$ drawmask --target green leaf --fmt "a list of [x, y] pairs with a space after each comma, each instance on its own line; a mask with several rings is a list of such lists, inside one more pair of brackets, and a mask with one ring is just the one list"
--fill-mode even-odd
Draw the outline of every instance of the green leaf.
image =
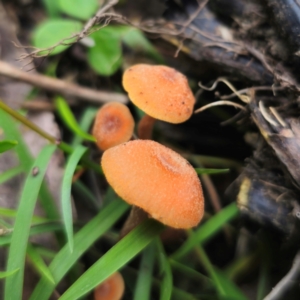
[[161, 240], [157, 239], [156, 243], [158, 250], [159, 260], [159, 264], [160, 272], [162, 276], [162, 279], [160, 293], [160, 299], [163, 300], [167, 300], [171, 299], [172, 292], [173, 286], [173, 277], [171, 267], [162, 244]]
[[122, 53], [120, 37], [114, 29], [113, 27], [105, 27], [100, 30], [90, 35], [90, 37], [94, 39], [95, 45], [88, 49], [88, 61], [93, 69], [99, 74], [105, 76], [110, 76], [118, 70], [122, 63]]
[[15, 270], [7, 272], [0, 272], [0, 279], [6, 278], [14, 274], [19, 271], [19, 269], [15, 269]]
[[71, 253], [73, 250], [73, 228], [72, 211], [71, 196], [71, 192], [72, 180], [75, 169], [79, 161], [82, 156], [87, 150], [87, 148], [81, 145], [78, 145], [70, 156], [67, 162], [66, 167], [63, 178], [61, 190], [61, 196], [62, 208], [63, 218], [66, 230], [67, 237]]
[[207, 175], [216, 174], [228, 173], [231, 170], [229, 169], [215, 169], [199, 168], [195, 168], [195, 170], [198, 175], [207, 174]]
[[59, 17], [59, 6], [57, 1], [53, 0], [42, 0], [44, 6], [45, 6], [47, 13], [51, 18], [55, 18]]
[[99, 5], [99, 0], [59, 0], [59, 6], [62, 12], [63, 12], [71, 16], [82, 20], [86, 20], [90, 18], [96, 11]]
[[60, 96], [59, 96], [55, 98], [55, 105], [62, 119], [66, 125], [71, 130], [76, 134], [87, 140], [95, 142], [96, 140], [93, 136], [83, 131], [79, 126], [73, 114], [66, 101]]
[[17, 145], [18, 143], [17, 141], [5, 140], [4, 141], [0, 141], [0, 153], [6, 152], [7, 151], [11, 149]]
[[36, 250], [34, 246], [33, 246], [29, 243], [27, 247], [27, 255], [29, 258], [29, 259], [37, 271], [48, 280], [53, 283], [54, 283], [54, 280], [52, 275], [50, 271], [40, 255]]
[[121, 35], [122, 41], [129, 47], [138, 52], [144, 52], [148, 54], [159, 63], [164, 63], [164, 60], [157, 50], [153, 46], [145, 36], [142, 31], [136, 28], [128, 26], [116, 26]]
[[99, 238], [120, 218], [129, 207], [124, 201], [118, 198], [114, 198], [116, 199], [100, 211], [98, 215], [94, 218], [79, 231], [74, 236], [74, 246], [73, 251], [70, 255], [69, 245], [65, 245], [57, 254], [49, 266], [49, 268], [55, 281], [55, 284], [51, 284], [44, 278], [41, 279], [30, 298], [32, 300], [44, 300], [49, 299], [55, 287], [77, 261], [91, 246]]
[[15, 300], [22, 299], [22, 294], [24, 271], [26, 249], [30, 230], [30, 225], [33, 214], [33, 212], [38, 195], [46, 170], [47, 166], [52, 155], [56, 148], [56, 145], [49, 145], [42, 149], [42, 150], [35, 161], [26, 179], [17, 213], [8, 256], [7, 271], [11, 271], [16, 269], [20, 269], [19, 272], [7, 278], [5, 284], [5, 299], [11, 299]]
[[218, 213], [212, 217], [205, 223], [196, 230], [190, 232], [192, 233], [182, 246], [174, 253], [171, 256], [172, 259], [178, 260], [192, 250], [194, 246], [203, 243], [214, 235], [229, 221], [237, 216], [239, 211], [236, 205], [236, 203], [232, 203], [223, 209]]
[[73, 300], [78, 299], [90, 291], [122, 267], [139, 253], [144, 248], [164, 229], [164, 225], [152, 219], [149, 219], [142, 223], [128, 234], [114, 246], [93, 265], [61, 296], [60, 300]]
[[140, 265], [139, 273], [137, 278], [136, 287], [135, 285], [134, 299], [132, 300], [149, 300], [151, 294], [152, 276], [155, 258], [156, 247], [154, 243], [151, 243], [143, 252], [143, 253]]
[[[50, 55], [54, 55], [59, 53], [63, 51], [69, 47], [69, 45], [64, 45], [54, 46], [65, 39], [64, 44], [74, 42], [76, 38], [69, 38], [73, 35], [77, 33], [81, 30], [82, 26], [80, 22], [76, 21], [61, 19], [51, 19], [45, 21], [39, 25], [36, 29], [33, 34], [33, 45], [38, 48], [43, 49], [55, 46], [54, 48], [50, 53]], [[41, 51], [38, 55], [43, 55], [48, 53], [45, 51]]]

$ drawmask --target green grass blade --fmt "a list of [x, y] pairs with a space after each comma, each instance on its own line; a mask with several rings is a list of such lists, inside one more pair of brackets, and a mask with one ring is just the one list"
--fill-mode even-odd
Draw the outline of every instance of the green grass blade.
[[49, 268], [55, 281], [55, 284], [51, 284], [43, 278], [39, 282], [30, 298], [32, 300], [45, 300], [49, 298], [55, 287], [71, 268], [77, 261], [91, 246], [101, 236], [122, 216], [129, 207], [123, 200], [116, 198], [114, 202], [112, 202], [100, 211], [98, 215], [82, 228], [79, 232], [74, 235], [74, 246], [73, 251], [70, 255], [69, 246], [65, 245], [57, 254], [49, 266]]
[[32, 264], [37, 271], [39, 273], [52, 283], [54, 283], [54, 280], [52, 275], [49, 269], [38, 252], [36, 250], [34, 246], [33, 246], [29, 243], [27, 247], [27, 255]]
[[199, 256], [201, 257], [201, 261], [207, 272], [208, 272], [214, 283], [217, 291], [221, 298], [221, 299], [236, 300], [247, 300], [247, 298], [235, 284], [230, 280], [219, 270], [214, 267], [211, 263], [206, 253], [202, 247], [198, 246], [196, 250], [199, 252]]
[[[13, 149], [17, 154], [20, 163], [20, 167], [25, 171], [29, 171], [34, 160], [33, 159], [19, 129], [18, 125], [14, 119], [11, 116], [1, 109], [0, 110], [0, 126], [4, 131], [7, 138], [14, 139], [18, 141], [18, 146]], [[54, 220], [59, 220], [60, 216], [54, 202], [46, 185], [43, 183], [40, 190], [40, 201], [46, 213], [47, 217], [48, 217]]]
[[232, 203], [223, 209], [217, 214], [210, 218], [207, 222], [202, 225], [190, 235], [188, 239], [185, 242], [176, 252], [171, 255], [171, 259], [178, 260], [189, 252], [196, 245], [204, 242], [210, 238], [218, 232], [225, 224], [238, 215], [238, 209], [236, 203]]
[[164, 229], [164, 225], [152, 219], [145, 221], [133, 230], [114, 246], [93, 265], [61, 296], [60, 300], [75, 300], [85, 295], [115, 272], [121, 268], [134, 257], [144, 248]]
[[19, 174], [23, 172], [23, 170], [24, 170], [22, 166], [18, 166], [13, 168], [12, 168], [6, 171], [1, 174], [0, 175], [0, 184], [1, 184], [11, 179]]
[[[88, 132], [94, 119], [98, 109], [97, 109], [93, 107], [87, 107], [84, 111], [80, 119], [79, 124], [79, 126], [83, 132]], [[74, 137], [72, 141], [71, 146], [74, 147], [82, 143], [83, 142], [83, 138], [82, 137], [78, 135], [74, 135]]]
[[162, 276], [162, 280], [160, 292], [160, 300], [167, 300], [171, 299], [172, 292], [173, 286], [173, 277], [171, 267], [160, 239], [156, 239], [157, 250], [158, 248], [159, 262], [160, 272]]
[[204, 250], [201, 246], [197, 246], [196, 249], [197, 253], [198, 252], [201, 259], [201, 263], [202, 263], [207, 272], [210, 276], [215, 286], [217, 291], [220, 296], [225, 296], [226, 294], [226, 288], [223, 286], [221, 278], [220, 279], [217, 273], [216, 273], [214, 268]]
[[96, 140], [93, 136], [83, 131], [78, 124], [73, 114], [66, 101], [61, 96], [57, 96], [55, 100], [55, 104], [58, 111], [62, 119], [66, 126], [76, 134], [87, 140], [95, 142]]
[[44, 177], [48, 163], [57, 146], [53, 145], [49, 145], [42, 149], [32, 167], [32, 169], [38, 170], [37, 174], [29, 173], [26, 179], [21, 198], [14, 226], [14, 230], [12, 235], [10, 248], [9, 250], [7, 266], [7, 271], [11, 271], [20, 268], [19, 272], [7, 278], [5, 284], [5, 300], [15, 300], [22, 299], [22, 294], [24, 270], [25, 256], [30, 229], [30, 224], [40, 187]]
[[66, 230], [66, 233], [70, 250], [71, 253], [73, 250], [73, 222], [72, 215], [71, 194], [72, 178], [76, 167], [83, 154], [86, 152], [87, 148], [81, 145], [78, 145], [70, 156], [67, 162], [66, 167], [63, 178], [62, 185], [61, 194], [62, 208], [63, 218]]
[[[10, 209], [6, 208], [0, 207], [0, 215], [10, 218], [15, 218], [17, 214], [17, 210]], [[46, 218], [34, 215], [32, 218], [32, 223], [44, 223], [50, 221]]]
[[20, 163], [24, 168], [25, 172], [29, 170], [33, 162], [33, 159], [24, 141], [17, 125], [14, 119], [4, 111], [0, 108], [0, 126], [4, 131], [6, 138], [15, 140], [18, 142], [18, 146], [14, 148], [14, 149], [18, 156]]
[[[32, 236], [45, 233], [50, 232], [62, 231], [64, 228], [62, 224], [56, 223], [49, 223], [47, 224], [41, 224], [31, 227], [29, 235]], [[2, 246], [9, 245], [11, 242], [12, 235], [6, 235], [4, 236], [0, 236], [0, 246]]]
[[134, 296], [134, 300], [149, 300], [151, 294], [152, 276], [155, 258], [155, 253], [156, 247], [154, 243], [150, 243], [150, 245], [144, 250], [141, 261], [140, 266], [139, 273], [136, 284], [135, 289]]
[[20, 270], [18, 269], [12, 271], [6, 272], [8, 271], [4, 272], [0, 272], [0, 279], [3, 279], [8, 277], [14, 274]]
[[231, 170], [229, 169], [216, 169], [200, 168], [195, 168], [195, 170], [198, 175], [202, 175], [204, 174], [208, 175], [219, 174], [227, 173]]
[[186, 277], [190, 278], [190, 279], [195, 281], [199, 284], [200, 283], [206, 286], [212, 286], [212, 282], [211, 279], [204, 275], [187, 266], [176, 261], [171, 259], [169, 259], [169, 262], [172, 268], [173, 269], [177, 270], [179, 273]]
[[3, 140], [5, 141], [0, 141], [0, 153], [2, 153], [7, 151], [15, 147], [18, 143], [17, 141], [13, 140]]

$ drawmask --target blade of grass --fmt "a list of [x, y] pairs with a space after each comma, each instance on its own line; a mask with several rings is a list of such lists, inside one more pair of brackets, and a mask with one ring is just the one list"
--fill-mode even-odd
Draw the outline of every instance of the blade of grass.
[[[14, 149], [17, 154], [18, 158], [19, 158], [20, 166], [24, 171], [29, 172], [30, 168], [34, 161], [24, 140], [15, 120], [7, 113], [0, 109], [0, 126], [4, 131], [6, 136], [7, 136], [18, 141], [18, 145]], [[51, 219], [56, 220], [60, 218], [58, 211], [54, 203], [53, 199], [49, 196], [50, 192], [44, 183], [40, 190], [40, 199], [47, 216]]]
[[150, 243], [150, 245], [144, 250], [141, 261], [140, 266], [139, 273], [138, 275], [134, 293], [134, 300], [149, 300], [151, 294], [152, 276], [154, 264], [155, 256], [156, 245], [154, 243]]
[[230, 280], [219, 270], [214, 267], [211, 263], [205, 251], [201, 246], [197, 246], [195, 251], [199, 254], [201, 261], [201, 262], [213, 281], [215, 286], [218, 293], [221, 297], [221, 299], [240, 300], [247, 300], [247, 298], [234, 283]]
[[0, 175], [0, 184], [1, 184], [11, 179], [24, 171], [23, 165], [22, 167], [21, 165], [10, 169], [6, 171], [1, 174]]
[[[15, 218], [17, 214], [17, 210], [10, 209], [6, 208], [0, 207], [0, 215], [10, 218]], [[50, 221], [47, 219], [39, 216], [33, 215], [32, 219], [32, 223], [44, 223]]]
[[18, 143], [17, 141], [11, 140], [3, 140], [5, 141], [0, 141], [0, 154], [9, 150], [15, 147]]
[[115, 245], [93, 265], [61, 296], [60, 300], [75, 300], [85, 295], [115, 272], [121, 268], [134, 257], [144, 248], [164, 229], [164, 225], [155, 221], [156, 220], [149, 219], [138, 226], [128, 234], [120, 241]]
[[4, 272], [0, 272], [0, 279], [3, 279], [8, 277], [14, 274], [20, 270], [18, 269], [12, 271], [6, 272], [8, 271]]
[[195, 168], [195, 170], [198, 175], [207, 174], [207, 175], [218, 174], [228, 173], [231, 170], [229, 169], [215, 169], [199, 168]]
[[192, 233], [181, 247], [175, 252], [171, 255], [171, 259], [178, 260], [191, 251], [195, 245], [200, 244], [206, 241], [213, 236], [219, 231], [220, 231], [225, 224], [238, 215], [238, 209], [236, 203], [232, 203], [223, 209], [217, 214], [210, 218], [207, 222], [202, 225], [195, 231], [191, 231]]
[[[62, 224], [54, 223], [51, 223], [47, 224], [42, 224], [31, 227], [29, 235], [32, 236], [45, 233], [47, 232], [51, 232], [62, 231], [64, 228]], [[11, 242], [12, 235], [6, 235], [4, 236], [0, 236], [0, 246], [2, 246], [9, 245]]]
[[160, 293], [160, 300], [167, 300], [171, 299], [172, 292], [173, 286], [173, 280], [172, 271], [164, 249], [162, 243], [160, 239], [156, 239], [156, 244], [158, 252], [159, 260], [160, 276], [161, 274], [162, 278]]
[[72, 179], [76, 167], [83, 154], [87, 151], [87, 148], [82, 146], [83, 145], [78, 145], [70, 156], [67, 162], [63, 178], [61, 190], [61, 196], [62, 208], [63, 218], [65, 226], [67, 238], [69, 247], [71, 254], [73, 250], [73, 221], [72, 216], [71, 193]]
[[7, 271], [9, 271], [20, 268], [19, 272], [7, 278], [5, 282], [5, 299], [8, 300], [10, 299], [15, 300], [22, 299], [22, 294], [24, 270], [25, 256], [30, 229], [30, 224], [33, 214], [33, 212], [38, 195], [39, 190], [45, 174], [47, 166], [52, 155], [56, 149], [56, 145], [49, 145], [42, 149], [36, 160], [32, 166], [32, 170], [38, 170], [38, 174], [30, 172], [26, 179], [17, 213], [8, 256]]
[[73, 188], [75, 191], [75, 192], [79, 194], [79, 197], [84, 197], [85, 200], [90, 203], [91, 207], [93, 207], [97, 212], [100, 208], [100, 204], [96, 197], [91, 191], [81, 180], [78, 180], [73, 183]]
[[199, 283], [203, 283], [203, 285], [210, 286], [212, 286], [212, 282], [210, 278], [200, 273], [189, 267], [174, 260], [170, 259], [169, 258], [169, 262], [172, 268], [175, 269], [183, 275], [190, 278], [192, 280], [197, 281], [198, 285]]
[[27, 255], [32, 264], [37, 271], [39, 273], [52, 283], [54, 283], [54, 280], [52, 275], [49, 269], [40, 255], [36, 250], [34, 246], [29, 243], [27, 246]]
[[48, 300], [55, 287], [71, 268], [77, 261], [91, 246], [99, 238], [122, 216], [129, 207], [124, 201], [119, 198], [115, 198], [115, 200], [101, 210], [97, 216], [95, 217], [79, 231], [74, 236], [74, 246], [73, 251], [70, 255], [69, 246], [65, 245], [57, 254], [49, 266], [49, 268], [55, 281], [55, 284], [51, 284], [43, 278], [39, 282], [30, 298], [32, 300]]
[[55, 105], [60, 115], [62, 120], [69, 129], [77, 135], [78, 135], [85, 139], [90, 141], [95, 142], [96, 140], [93, 136], [83, 131], [78, 124], [72, 112], [64, 98], [60, 96], [59, 96], [55, 98]]
[[[93, 107], [87, 107], [84, 111], [80, 119], [79, 124], [79, 126], [83, 132], [88, 132], [91, 125], [95, 118], [96, 112], [97, 114], [97, 109]], [[71, 146], [74, 147], [82, 143], [83, 139], [80, 135], [75, 134], [73, 139], [71, 143]]]

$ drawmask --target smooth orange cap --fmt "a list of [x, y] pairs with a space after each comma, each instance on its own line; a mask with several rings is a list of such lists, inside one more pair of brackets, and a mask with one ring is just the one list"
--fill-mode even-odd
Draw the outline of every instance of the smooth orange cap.
[[182, 157], [172, 150], [156, 142], [148, 140], [134, 140], [109, 149], [103, 153], [101, 164], [107, 180], [119, 196], [129, 203], [138, 206], [150, 214], [150, 216], [167, 225], [176, 228], [190, 228], [196, 226], [202, 218], [204, 211], [204, 199], [201, 184], [195, 171], [191, 165]]
[[122, 297], [124, 293], [125, 287], [124, 280], [122, 276], [119, 272], [116, 272], [97, 287], [95, 288], [94, 293], [94, 300], [120, 300]]
[[130, 100], [138, 107], [150, 116], [154, 118], [172, 123], [181, 123], [190, 118], [193, 112], [193, 108], [195, 103], [195, 98], [188, 84], [187, 78], [182, 74], [174, 69], [166, 66], [156, 65], [138, 64], [129, 68], [124, 72], [123, 79], [123, 84], [124, 88], [128, 93]]
[[129, 140], [132, 136], [134, 128], [134, 120], [127, 106], [123, 104], [116, 102], [112, 102], [104, 105], [100, 108], [96, 116], [95, 121], [92, 132], [93, 135], [96, 139], [96, 143], [99, 148], [104, 151], [109, 148], [125, 142]]

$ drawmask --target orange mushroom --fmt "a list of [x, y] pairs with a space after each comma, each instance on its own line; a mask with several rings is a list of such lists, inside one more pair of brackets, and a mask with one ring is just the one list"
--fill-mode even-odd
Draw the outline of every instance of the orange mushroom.
[[143, 209], [152, 217], [165, 224], [172, 227], [185, 229], [196, 226], [202, 218], [204, 211], [204, 199], [201, 185], [198, 177], [195, 171], [189, 163], [182, 157], [172, 150], [156, 142], [148, 140], [134, 140], [111, 148], [104, 152], [101, 163], [104, 173], [109, 184], [113, 187], [117, 194], [127, 202]]
[[147, 139], [151, 137], [152, 129], [156, 118], [157, 119], [176, 124], [181, 123], [189, 119], [192, 115], [195, 102], [194, 96], [188, 84], [187, 78], [182, 74], [174, 69], [163, 65], [156, 65], [138, 64], [129, 68], [124, 72], [123, 79], [123, 84], [124, 88], [128, 93], [130, 100], [138, 107], [144, 111], [147, 115], [142, 119], [138, 129], [139, 137], [143, 139]]
[[124, 280], [122, 276], [119, 272], [116, 272], [97, 287], [95, 288], [94, 293], [94, 300], [120, 300], [122, 297], [124, 293], [125, 287]]
[[97, 146], [103, 151], [109, 148], [125, 142], [129, 140], [132, 136], [134, 128], [134, 120], [127, 106], [121, 103], [116, 102], [112, 102], [104, 105], [100, 108], [96, 116], [95, 121], [92, 132], [93, 135], [96, 139]]

